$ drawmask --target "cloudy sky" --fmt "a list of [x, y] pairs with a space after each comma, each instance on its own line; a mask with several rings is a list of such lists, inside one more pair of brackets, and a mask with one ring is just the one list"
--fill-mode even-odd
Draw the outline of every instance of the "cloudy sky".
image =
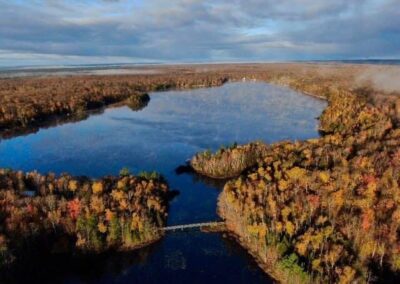
[[51, 65], [70, 64], [153, 62], [256, 61], [269, 61], [323, 59], [394, 58], [400, 58], [400, 0], [211, 0], [28, 0], [0, 0], [0, 66], [43, 64]]

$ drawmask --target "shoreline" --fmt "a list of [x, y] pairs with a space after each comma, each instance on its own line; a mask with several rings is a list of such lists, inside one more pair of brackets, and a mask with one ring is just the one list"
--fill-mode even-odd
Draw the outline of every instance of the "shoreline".
[[[393, 215], [384, 215], [385, 210], [375, 206], [383, 203], [389, 193], [395, 200], [399, 185], [394, 183], [393, 188], [387, 189], [386, 179], [392, 175], [396, 179], [399, 172], [397, 157], [399, 151], [400, 93], [385, 93], [366, 85], [358, 88], [351, 80], [338, 81], [335, 77], [325, 80], [286, 76], [271, 78], [266, 82], [286, 86], [301, 93], [326, 100], [328, 104], [320, 116], [319, 129], [323, 134], [320, 138], [284, 144], [278, 142], [272, 145], [257, 166], [241, 172], [241, 176], [226, 183], [218, 201], [218, 214], [226, 221], [228, 229], [256, 260], [260, 267], [269, 275], [283, 283], [308, 283], [324, 281], [335, 282], [368, 281], [371, 271], [368, 267], [380, 264], [382, 270], [384, 258], [386, 267], [391, 267], [390, 271], [395, 274], [398, 269], [395, 262], [399, 256], [395, 248], [399, 241], [392, 232], [382, 236], [378, 233], [389, 224], [393, 228], [397, 228]], [[229, 172], [232, 161], [226, 159], [234, 154], [235, 148], [226, 150], [225, 157], [218, 153], [204, 155], [198, 171], [209, 176], [216, 172], [223, 173]], [[378, 245], [385, 248], [378, 260], [376, 249]], [[365, 230], [364, 236], [354, 233], [356, 228]], [[376, 246], [372, 250], [362, 245], [369, 242]], [[342, 222], [347, 219], [353, 220], [350, 225]], [[385, 216], [376, 221], [378, 213]], [[369, 163], [360, 166], [362, 159]], [[370, 191], [364, 194], [366, 186]], [[375, 239], [376, 234], [382, 238]]]
[[[108, 109], [126, 106], [132, 108], [128, 102], [129, 98], [120, 101], [112, 102], [98, 107], [85, 109], [75, 113], [56, 114], [52, 114], [47, 117], [41, 118], [24, 127], [6, 128], [0, 129], [0, 139], [8, 140], [19, 136], [23, 136], [35, 133], [43, 129], [55, 127], [65, 124], [77, 122], [88, 119], [90, 116], [103, 114]], [[221, 87], [226, 84], [231, 83], [239, 83], [243, 81], [239, 80], [232, 80], [228, 82], [224, 82], [220, 85], [209, 86], [203, 85], [192, 86], [191, 88], [173, 88], [166, 90], [152, 92], [154, 93], [162, 93], [168, 91], [181, 91], [217, 87]], [[278, 87], [285, 87], [293, 91], [295, 91], [303, 95], [308, 96], [325, 101], [327, 101], [327, 98], [306, 92], [294, 90], [288, 85], [284, 85], [273, 82], [258, 81], [258, 82], [277, 86]], [[147, 106], [148, 100], [143, 105], [139, 102], [135, 109], [131, 109], [134, 111], [138, 111]], [[216, 176], [215, 175], [214, 179], [226, 179]], [[138, 95], [140, 97], [148, 94], [145, 93]], [[150, 101], [151, 95], [149, 99]]]
[[[354, 87], [354, 85], [367, 86], [372, 83], [366, 79], [364, 83], [359, 83], [357, 78], [369, 71], [370, 66], [339, 65], [329, 66], [315, 64], [287, 64], [256, 64], [206, 65], [164, 66], [158, 67], [164, 72], [153, 74], [117, 75], [74, 75], [66, 77], [58, 76], [14, 78], [0, 78], [0, 105], [4, 105], [0, 112], [0, 128], [7, 129], [12, 133], [12, 129], [27, 128], [34, 126], [43, 122], [54, 116], [67, 115], [71, 116], [80, 112], [101, 107], [106, 107], [111, 104], [120, 103], [129, 98], [139, 96], [144, 93], [166, 90], [180, 90], [219, 86], [229, 81], [238, 82], [245, 78], [287, 87], [316, 98], [326, 100], [325, 95], [318, 95], [316, 90], [308, 90], [306, 86], [329, 88], [337, 85], [346, 88]], [[377, 73], [382, 66], [373, 66]]]

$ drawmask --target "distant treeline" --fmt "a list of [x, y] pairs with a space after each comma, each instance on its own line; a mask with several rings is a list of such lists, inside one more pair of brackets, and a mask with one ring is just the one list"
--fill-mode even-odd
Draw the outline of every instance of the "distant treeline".
[[127, 105], [134, 109], [138, 109], [150, 99], [146, 93], [152, 91], [160, 91], [175, 88], [188, 88], [217, 86], [223, 84], [227, 79], [223, 76], [198, 75], [194, 76], [184, 75], [178, 76], [160, 75], [146, 76], [86, 76], [39, 78], [30, 78], [0, 79], [0, 132], [10, 132], [35, 126], [51, 118], [59, 116], [79, 115], [87, 110], [96, 109], [111, 104], [125, 101]]

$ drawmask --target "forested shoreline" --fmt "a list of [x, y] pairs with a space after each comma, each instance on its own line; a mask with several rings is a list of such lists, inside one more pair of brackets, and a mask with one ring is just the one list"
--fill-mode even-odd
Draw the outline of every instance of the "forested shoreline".
[[[386, 97], [375, 90], [368, 88], [351, 89], [336, 85], [304, 79], [286, 78], [276, 83], [286, 82], [291, 88], [327, 98], [328, 106], [319, 117], [322, 137], [305, 141], [281, 142], [265, 146], [261, 156], [249, 170], [246, 163], [240, 176], [227, 182], [219, 199], [218, 209], [228, 228], [258, 261], [261, 267], [278, 281], [285, 283], [311, 283], [320, 282], [349, 283], [355, 281], [368, 282], [396, 275], [399, 268], [400, 250], [399, 227], [400, 139], [398, 98], [391, 94]], [[194, 160], [202, 158], [202, 168], [208, 168], [213, 173], [225, 173], [220, 177], [226, 177], [232, 163], [236, 164], [235, 152], [251, 149], [250, 144], [220, 150], [216, 154], [205, 153], [197, 155]], [[255, 156], [249, 150], [243, 155]], [[239, 176], [234, 170], [231, 176]], [[199, 171], [206, 175], [208, 171]]]
[[123, 170], [118, 178], [110, 176], [95, 180], [87, 177], [73, 177], [67, 174], [63, 174], [59, 176], [52, 174], [43, 175], [36, 172], [25, 173], [2, 169], [0, 175], [0, 270], [6, 269], [19, 261], [19, 257], [28, 252], [34, 247], [38, 250], [44, 250], [50, 253], [87, 254], [97, 254], [109, 251], [120, 251], [136, 249], [160, 239], [163, 234], [159, 229], [165, 226], [168, 212], [168, 204], [171, 193], [166, 182], [156, 174], [143, 174], [139, 176], [134, 176]]

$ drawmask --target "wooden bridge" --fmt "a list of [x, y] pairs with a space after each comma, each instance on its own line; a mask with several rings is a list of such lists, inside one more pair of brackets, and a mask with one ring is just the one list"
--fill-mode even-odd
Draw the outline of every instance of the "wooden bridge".
[[165, 231], [172, 231], [190, 229], [195, 228], [210, 227], [214, 227], [221, 226], [225, 224], [224, 222], [205, 222], [203, 223], [197, 223], [181, 225], [168, 226], [160, 229], [160, 230]]

